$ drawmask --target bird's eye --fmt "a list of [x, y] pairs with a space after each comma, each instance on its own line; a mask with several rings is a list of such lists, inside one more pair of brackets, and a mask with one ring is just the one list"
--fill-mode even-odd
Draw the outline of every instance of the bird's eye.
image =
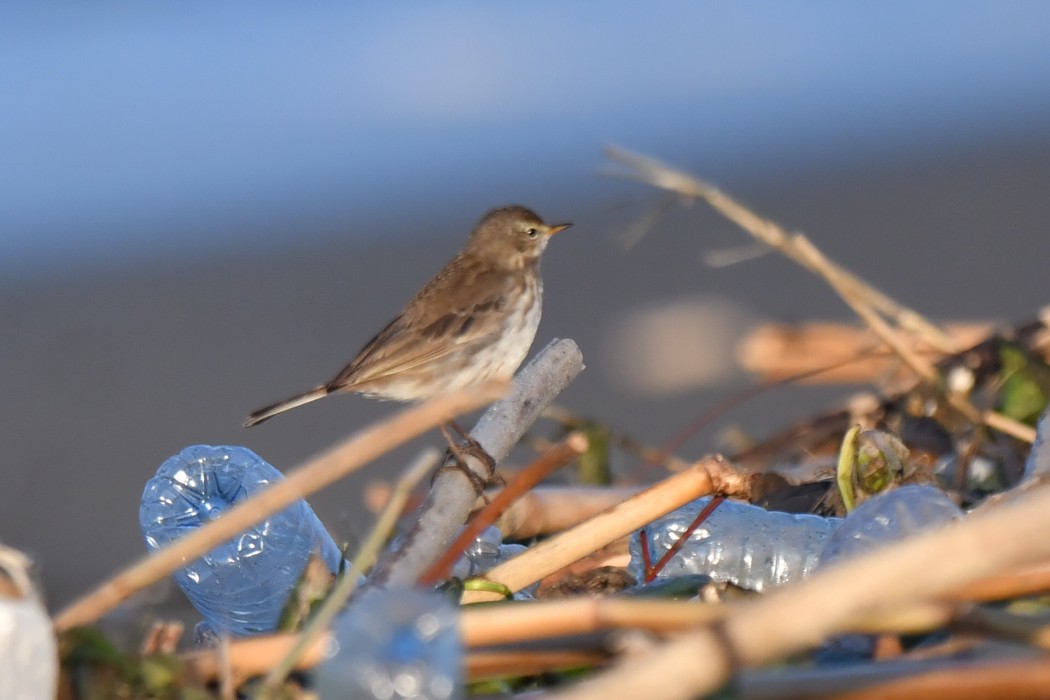
[[535, 239], [538, 235], [538, 230], [535, 228], [528, 228], [525, 232], [529, 239]]

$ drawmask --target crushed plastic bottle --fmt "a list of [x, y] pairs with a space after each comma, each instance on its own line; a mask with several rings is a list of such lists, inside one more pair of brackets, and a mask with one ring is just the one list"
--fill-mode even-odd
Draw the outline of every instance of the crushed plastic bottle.
[[964, 516], [964, 512], [939, 489], [926, 485], [905, 485], [878, 495], [860, 505], [843, 521], [841, 526], [828, 538], [821, 556], [824, 565], [875, 549], [880, 546], [901, 540], [909, 536], [935, 528]]
[[[527, 547], [517, 544], [502, 544], [502, 532], [496, 526], [489, 526], [475, 539], [453, 566], [450, 576], [462, 580], [481, 576], [492, 568], [525, 551]], [[539, 581], [513, 594], [514, 600], [533, 600], [539, 587]]]
[[0, 544], [0, 577], [5, 585], [0, 586], [0, 698], [24, 700], [53, 700], [56, 696], [58, 672], [58, 657], [52, 621], [32, 584], [28, 571], [30, 561], [22, 553]]
[[[275, 630], [283, 606], [312, 553], [317, 552], [333, 574], [339, 569], [342, 558], [339, 550], [308, 504], [302, 500], [271, 516], [173, 574], [174, 579], [214, 632], [242, 636]], [[140, 525], [147, 547], [153, 552], [222, 515], [224, 511], [284, 478], [278, 470], [244, 447], [199, 445], [190, 447], [165, 461], [144, 489], [140, 509]]]
[[319, 665], [315, 676], [317, 693], [321, 700], [454, 700], [465, 697], [462, 664], [462, 652], [456, 610], [446, 598], [433, 592], [410, 589], [375, 589], [356, 601], [334, 623], [334, 647], [327, 659]]
[[[939, 489], [928, 485], [905, 485], [874, 496], [857, 507], [828, 539], [821, 556], [821, 567], [826, 566], [904, 539], [910, 536], [939, 527], [964, 516], [964, 512]], [[829, 639], [815, 654], [816, 663], [840, 663], [871, 658], [875, 648], [875, 636], [860, 634], [846, 634]]]
[[[658, 574], [658, 579], [685, 574], [704, 574], [719, 582], [727, 582], [757, 591], [803, 578], [816, 570], [826, 540], [842, 521], [838, 518], [824, 518], [820, 516], [769, 511], [754, 505], [726, 500], [717, 507], [691, 535], [689, 540]], [[648, 539], [650, 556], [653, 564], [677, 542], [709, 502], [709, 496], [690, 503], [647, 525], [644, 531]], [[641, 532], [634, 532], [629, 544], [631, 558], [628, 570], [638, 581], [644, 580], [644, 567], [641, 552]]]
[[482, 575], [490, 569], [519, 554], [527, 549], [524, 545], [511, 544], [507, 545], [502, 543], [502, 533], [496, 526], [489, 526], [478, 536], [452, 568], [451, 576], [461, 579], [465, 579]]

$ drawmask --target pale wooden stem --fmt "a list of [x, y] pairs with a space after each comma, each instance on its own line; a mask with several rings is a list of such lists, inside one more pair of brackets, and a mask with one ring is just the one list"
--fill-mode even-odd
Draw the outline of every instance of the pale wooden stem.
[[[512, 591], [516, 591], [645, 525], [655, 519], [701, 496], [716, 492], [729, 495], [747, 496], [749, 489], [749, 476], [738, 473], [719, 456], [702, 460], [685, 471], [667, 478], [644, 491], [579, 525], [532, 547], [528, 550], [487, 572], [484, 578], [504, 585]], [[500, 596], [486, 591], [466, 591], [461, 598], [464, 603], [471, 603], [497, 600]]]
[[941, 659], [883, 662], [876, 664], [844, 664], [813, 668], [747, 672], [742, 674], [735, 686], [734, 696], [740, 700], [762, 699], [767, 700], [807, 697], [829, 700], [970, 700], [1035, 698], [1044, 695], [1050, 683], [1050, 666], [1044, 658], [1024, 659], [994, 658], [964, 658], [955, 660]]
[[[301, 639], [301, 635], [293, 633], [281, 633], [267, 636], [232, 640], [224, 654], [213, 648], [204, 649], [183, 655], [184, 669], [188, 676], [201, 683], [207, 683], [218, 679], [224, 671], [230, 674], [233, 686], [238, 687], [250, 678], [266, 675], [282, 658], [286, 658]], [[332, 644], [332, 638], [327, 634], [312, 642], [298, 661], [298, 668], [313, 668], [324, 659], [326, 650]]]
[[[540, 486], [527, 492], [504, 512], [496, 523], [505, 539], [524, 539], [555, 533], [574, 526], [631, 497], [641, 491], [643, 487], [544, 487]], [[480, 509], [486, 504], [480, 498], [475, 507]], [[492, 498], [498, 491], [486, 493], [487, 497]]]
[[603, 651], [566, 649], [554, 650], [521, 650], [476, 652], [468, 653], [463, 662], [468, 682], [476, 682], [488, 679], [513, 678], [538, 675], [543, 673], [574, 669], [585, 668], [599, 664], [608, 658], [608, 652]]
[[[461, 471], [449, 469], [439, 472], [412, 525], [380, 562], [369, 579], [369, 587], [411, 586], [447, 548], [468, 516], [476, 498], [475, 486]], [[553, 341], [515, 377], [510, 394], [485, 412], [470, 434], [497, 463], [506, 457], [543, 410], [583, 369], [582, 353], [571, 339]], [[480, 460], [468, 456], [466, 467], [472, 469], [484, 481], [490, 476]]]
[[[888, 348], [874, 337], [871, 330], [852, 324], [825, 322], [811, 322], [792, 324], [766, 323], [753, 327], [737, 346], [736, 355], [741, 367], [769, 382], [797, 378], [802, 383], [849, 383], [872, 382], [891, 373], [900, 363]], [[992, 324], [949, 324], [945, 329], [962, 347], [972, 347], [995, 330]], [[944, 355], [924, 342], [918, 351], [932, 353], [939, 358]]]

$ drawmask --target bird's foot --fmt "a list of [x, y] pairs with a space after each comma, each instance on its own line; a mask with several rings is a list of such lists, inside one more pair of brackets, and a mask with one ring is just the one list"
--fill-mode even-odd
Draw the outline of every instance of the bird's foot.
[[[496, 474], [495, 470], [496, 464], [494, 459], [479, 442], [456, 424], [452, 423], [453, 428], [464, 438], [464, 442], [457, 442], [449, 432], [446, 426], [441, 426], [441, 430], [449, 447], [449, 453], [441, 466], [435, 474], [435, 478], [444, 471], [449, 470], [460, 471], [470, 480], [478, 495], [484, 497], [484, 491], [488, 486], [503, 481]], [[483, 478], [467, 464], [469, 456], [482, 463], [487, 477]]]

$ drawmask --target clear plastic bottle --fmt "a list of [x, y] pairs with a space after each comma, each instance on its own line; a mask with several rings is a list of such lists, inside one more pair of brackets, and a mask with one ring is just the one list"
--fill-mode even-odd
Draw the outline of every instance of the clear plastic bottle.
[[315, 687], [320, 700], [395, 700], [408, 699], [453, 700], [464, 697], [461, 644], [456, 609], [446, 598], [434, 592], [411, 589], [373, 589], [352, 604], [336, 621], [333, 627], [335, 643], [330, 655], [316, 670]]
[[526, 550], [526, 546], [514, 544], [506, 545], [502, 543], [502, 534], [498, 527], [489, 526], [476, 538], [452, 568], [451, 576], [461, 579], [465, 579], [482, 575], [490, 569]]
[[[334, 574], [342, 563], [340, 551], [308, 504], [302, 500], [271, 516], [173, 574], [174, 579], [213, 631], [239, 636], [271, 631], [276, 627], [281, 610], [312, 553], [317, 552]], [[275, 468], [244, 447], [199, 445], [190, 447], [165, 461], [145, 487], [140, 508], [140, 526], [148, 549], [154, 551], [221, 516], [228, 509], [284, 477]]]
[[[450, 576], [463, 580], [473, 577], [482, 576], [485, 572], [525, 551], [528, 547], [518, 544], [503, 544], [501, 531], [496, 526], [489, 526], [475, 539], [453, 566]], [[539, 587], [539, 581], [513, 594], [514, 600], [530, 600], [535, 598], [535, 594]]]
[[[928, 485], [905, 485], [874, 496], [857, 507], [828, 538], [821, 556], [821, 567], [872, 551], [880, 547], [941, 526], [964, 516], [962, 510], [939, 489]], [[847, 634], [835, 637], [825, 642], [815, 657], [818, 663], [840, 663], [871, 658], [875, 648], [875, 637], [870, 635]]]
[[[842, 519], [771, 511], [750, 504], [725, 500], [691, 534], [688, 541], [658, 574], [658, 579], [685, 574], [704, 574], [719, 582], [728, 582], [756, 591], [803, 578], [813, 572], [818, 565], [825, 541]], [[648, 539], [651, 563], [658, 561], [681, 537], [709, 502], [709, 496], [690, 503], [647, 525], [644, 531]], [[631, 556], [629, 571], [639, 581], [644, 580], [644, 568], [641, 553], [641, 531], [631, 535], [629, 546]]]
[[828, 539], [821, 554], [821, 560], [824, 565], [873, 550], [880, 546], [904, 539], [909, 536], [935, 528], [964, 516], [964, 512], [939, 489], [928, 485], [905, 485], [878, 495], [864, 502], [845, 518], [841, 525]]

